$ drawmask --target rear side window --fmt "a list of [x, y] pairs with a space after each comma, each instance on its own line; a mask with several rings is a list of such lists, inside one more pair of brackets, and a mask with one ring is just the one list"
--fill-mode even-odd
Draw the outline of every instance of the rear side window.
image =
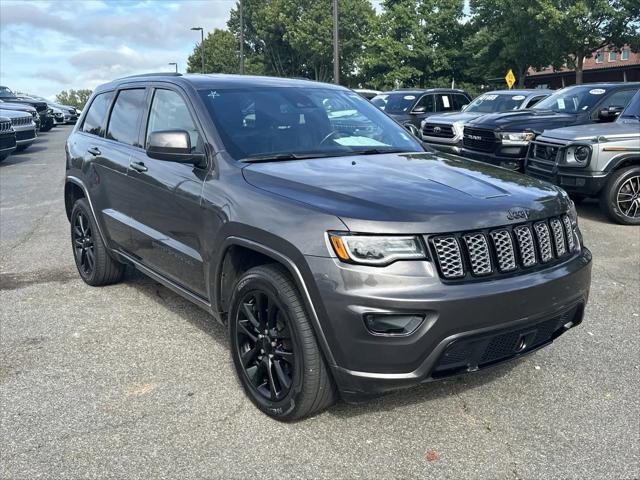
[[181, 96], [174, 91], [161, 89], [155, 91], [148, 122], [147, 131], [147, 140], [150, 133], [163, 130], [186, 130], [190, 136], [192, 152], [203, 153], [203, 148], [199, 133], [193, 121], [188, 108]]
[[470, 103], [470, 100], [465, 96], [461, 94], [454, 94], [453, 97], [453, 105], [455, 110], [460, 110], [466, 105]]
[[90, 106], [85, 118], [82, 129], [82, 131], [93, 135], [104, 136], [103, 126], [106, 115], [113, 96], [113, 91], [96, 95]]
[[119, 92], [111, 113], [106, 137], [124, 144], [134, 146], [141, 147], [138, 140], [140, 120], [144, 111], [146, 94], [145, 89], [127, 89]]
[[436, 111], [440, 112], [443, 111], [449, 111], [458, 110], [454, 106], [453, 102], [452, 95], [446, 94], [436, 94]]

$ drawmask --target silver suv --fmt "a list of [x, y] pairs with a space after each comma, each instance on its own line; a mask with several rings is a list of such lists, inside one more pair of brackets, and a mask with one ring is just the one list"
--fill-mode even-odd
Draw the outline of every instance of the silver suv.
[[525, 170], [528, 175], [544, 179], [562, 187], [576, 200], [599, 196], [601, 207], [608, 217], [619, 223], [633, 225], [640, 225], [640, 92], [638, 92], [616, 121], [612, 123], [583, 125], [546, 131], [530, 144]]

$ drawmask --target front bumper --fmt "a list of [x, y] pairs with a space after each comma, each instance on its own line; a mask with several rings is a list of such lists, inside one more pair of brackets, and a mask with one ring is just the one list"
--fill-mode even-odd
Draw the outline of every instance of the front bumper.
[[[501, 148], [500, 153], [490, 152], [483, 152], [469, 149], [469, 148], [462, 146], [460, 150], [460, 155], [464, 157], [516, 171], [523, 173], [527, 150], [527, 147], [507, 146]], [[513, 149], [513, 153], [505, 154], [507, 148]]]
[[[497, 280], [462, 284], [442, 284], [431, 262], [398, 262], [382, 269], [344, 264], [332, 258], [306, 257], [313, 272], [323, 308], [318, 309], [321, 323], [335, 362], [332, 367], [335, 380], [342, 395], [352, 398], [410, 386], [444, 376], [473, 370], [526, 354], [549, 343], [566, 330], [580, 323], [590, 289], [591, 255], [585, 247], [581, 252], [565, 263], [535, 273]], [[425, 315], [425, 321], [409, 336], [375, 336], [364, 326], [364, 313], [408, 313]], [[529, 336], [527, 348], [488, 358], [482, 357], [492, 340], [501, 336], [513, 337], [515, 331]], [[459, 364], [446, 363], [443, 359], [454, 345], [472, 345], [458, 353]], [[547, 334], [531, 337], [531, 332], [537, 332], [544, 322]]]
[[422, 136], [422, 142], [432, 148], [442, 152], [456, 154], [460, 154], [462, 145], [461, 141], [454, 139], [445, 139], [432, 137]]
[[16, 149], [17, 143], [16, 145], [15, 134], [14, 132], [8, 132], [6, 133], [0, 134], [0, 157], [4, 158]]
[[531, 168], [527, 165], [525, 168], [525, 173], [530, 176], [552, 183], [559, 186], [569, 193], [587, 196], [597, 196], [607, 183], [608, 177], [606, 172], [591, 172], [580, 169], [556, 169], [552, 172], [544, 172], [539, 169]]
[[16, 142], [18, 146], [31, 144], [36, 138], [37, 135], [35, 126], [30, 128], [20, 129], [15, 128], [15, 134]]

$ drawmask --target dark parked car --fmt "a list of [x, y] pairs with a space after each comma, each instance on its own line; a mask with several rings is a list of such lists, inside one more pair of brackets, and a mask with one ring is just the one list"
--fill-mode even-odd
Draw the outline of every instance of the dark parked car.
[[383, 93], [371, 99], [372, 103], [410, 131], [419, 138], [421, 122], [426, 118], [437, 113], [460, 111], [463, 107], [471, 102], [471, 97], [462, 90], [443, 88], [435, 88], [431, 89], [412, 89], [392, 91]]
[[0, 116], [0, 162], [6, 159], [16, 148], [16, 142], [15, 133], [13, 129], [11, 121], [9, 118]]
[[463, 129], [465, 123], [488, 113], [506, 112], [530, 108], [551, 94], [552, 90], [539, 89], [523, 90], [500, 90], [487, 92], [477, 97], [461, 111], [440, 114], [429, 117], [422, 122], [421, 127], [422, 140], [427, 145], [438, 150], [450, 153], [460, 153], [462, 145]]
[[18, 96], [15, 94], [8, 88], [4, 86], [0, 86], [0, 100], [11, 103], [18, 104], [26, 104], [36, 109], [40, 118], [40, 131], [46, 132], [54, 127], [54, 122], [51, 109], [48, 106], [46, 102], [39, 101], [32, 99]]
[[609, 122], [614, 121], [640, 87], [640, 83], [605, 83], [576, 85], [560, 90], [538, 103], [531, 109], [515, 112], [485, 115], [470, 121], [464, 126], [463, 147], [461, 153], [465, 157], [497, 165], [514, 170], [523, 171], [525, 159], [530, 142], [544, 131], [574, 125]]
[[633, 225], [640, 225], [640, 90], [614, 123], [580, 125], [547, 131], [534, 140], [529, 150], [525, 170], [527, 174], [555, 183], [567, 191], [577, 200], [587, 197], [599, 197], [601, 207], [610, 219], [619, 223]]
[[[545, 182], [480, 163], [427, 152], [413, 136], [359, 95], [343, 87], [301, 80], [225, 75], [163, 75], [127, 77], [97, 88], [67, 142], [65, 201], [74, 255], [80, 276], [90, 285], [105, 285], [120, 281], [128, 263], [206, 310], [228, 327], [231, 353], [243, 389], [259, 409], [278, 419], [288, 420], [310, 415], [332, 404], [338, 393], [349, 399], [483, 368], [539, 349], [581, 322], [590, 286], [591, 254], [582, 241], [573, 204], [563, 190]], [[333, 128], [327, 104], [348, 104], [371, 125], [364, 133], [346, 134]]]
[[23, 151], [31, 145], [35, 140], [37, 135], [36, 128], [33, 118], [29, 113], [13, 110], [6, 110], [2, 109], [0, 104], [0, 116], [2, 116], [10, 119], [15, 135], [15, 139], [17, 144], [16, 151]]
[[34, 95], [29, 94], [25, 95], [36, 100], [46, 102], [49, 107], [53, 109], [57, 109], [61, 111], [63, 115], [63, 123], [68, 124], [75, 124], [79, 116], [79, 112], [75, 107], [67, 105], [62, 105], [58, 103], [50, 101], [42, 97]]

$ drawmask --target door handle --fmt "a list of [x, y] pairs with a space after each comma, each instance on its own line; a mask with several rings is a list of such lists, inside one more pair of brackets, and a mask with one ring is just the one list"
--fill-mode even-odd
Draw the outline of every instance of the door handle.
[[139, 161], [141, 162], [132, 162], [129, 167], [136, 171], [142, 173], [142, 172], [146, 172], [148, 169], [143, 162]]
[[101, 152], [99, 148], [94, 146], [92, 147], [91, 147], [86, 151], [92, 155], [96, 156], [101, 155]]

